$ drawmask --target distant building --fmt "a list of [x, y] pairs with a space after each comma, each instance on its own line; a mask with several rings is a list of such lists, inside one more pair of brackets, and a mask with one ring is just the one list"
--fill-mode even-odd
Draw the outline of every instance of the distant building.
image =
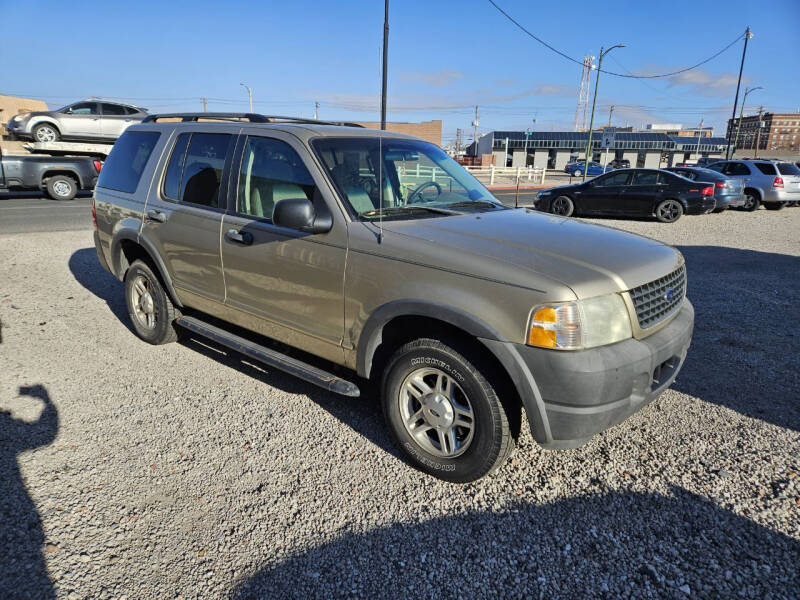
[[[737, 146], [737, 150], [755, 150], [757, 139], [759, 151], [783, 153], [800, 153], [800, 113], [774, 113], [766, 112], [761, 118], [760, 137], [759, 133], [759, 115], [751, 115], [743, 117], [739, 133]], [[736, 129], [739, 123], [739, 119], [728, 119], [728, 134], [732, 142], [736, 136]]]
[[[433, 120], [419, 123], [395, 122], [387, 122], [386, 127], [388, 131], [402, 133], [416, 136], [438, 145], [441, 145], [442, 139], [442, 120]], [[380, 122], [359, 122], [360, 125], [369, 128], [380, 129]]]
[[[478, 156], [494, 155], [495, 166], [533, 166], [560, 170], [572, 159], [584, 159], [588, 132], [532, 132], [528, 135], [523, 131], [494, 131], [480, 137], [478, 141]], [[614, 145], [607, 152], [608, 160], [628, 159], [632, 167], [661, 168], [679, 163], [696, 161], [700, 156], [723, 157], [727, 141], [723, 138], [700, 136], [693, 137], [670, 135], [660, 132], [616, 132]], [[602, 146], [601, 135], [593, 133], [591, 159], [602, 163], [606, 158], [606, 151]], [[470, 155], [475, 151], [472, 144]]]
[[0, 124], [2, 124], [2, 134], [5, 135], [5, 124], [14, 116], [21, 113], [37, 111], [45, 111], [50, 110], [44, 101], [32, 99], [11, 96], [0, 94]]
[[645, 125], [645, 130], [662, 133], [667, 135], [681, 137], [695, 137], [699, 136], [706, 137], [713, 137], [713, 127], [685, 127], [681, 124], [659, 124], [655, 123]]

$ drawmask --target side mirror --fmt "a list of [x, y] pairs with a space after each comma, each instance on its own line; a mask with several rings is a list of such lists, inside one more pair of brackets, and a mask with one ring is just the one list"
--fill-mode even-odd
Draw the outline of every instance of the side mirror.
[[66, 109], [66, 114], [71, 114], [73, 113], [73, 109], [70, 107]]
[[332, 218], [328, 215], [318, 214], [311, 201], [306, 198], [290, 198], [282, 200], [275, 204], [273, 211], [273, 223], [279, 226], [315, 234], [328, 232], [332, 227]]

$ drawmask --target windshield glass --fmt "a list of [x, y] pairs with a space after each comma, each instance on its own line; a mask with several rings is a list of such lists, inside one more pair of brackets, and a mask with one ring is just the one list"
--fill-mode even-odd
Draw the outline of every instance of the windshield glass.
[[422, 141], [371, 137], [352, 138], [323, 138], [312, 141], [312, 145], [340, 192], [357, 216], [364, 219], [372, 219], [389, 216], [396, 219], [444, 216], [468, 211], [493, 210], [503, 208], [485, 187], [436, 145]]

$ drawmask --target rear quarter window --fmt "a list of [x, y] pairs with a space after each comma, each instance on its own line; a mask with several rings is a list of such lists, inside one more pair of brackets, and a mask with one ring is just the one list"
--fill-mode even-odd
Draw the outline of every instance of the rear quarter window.
[[781, 175], [800, 175], [800, 169], [795, 165], [791, 163], [779, 163], [777, 166], [778, 170]]
[[97, 186], [127, 193], [135, 192], [142, 174], [153, 150], [160, 136], [160, 132], [140, 132], [125, 132], [117, 141], [107, 159], [100, 174]]

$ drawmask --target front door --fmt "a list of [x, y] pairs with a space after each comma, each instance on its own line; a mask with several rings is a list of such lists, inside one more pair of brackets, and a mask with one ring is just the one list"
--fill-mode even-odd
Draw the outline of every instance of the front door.
[[229, 212], [223, 218], [221, 247], [226, 289], [226, 305], [259, 318], [257, 330], [295, 346], [332, 359], [340, 358], [344, 319], [343, 280], [347, 248], [346, 228], [334, 213], [334, 228], [326, 234], [310, 234], [275, 226], [272, 221], [273, 208], [284, 199], [307, 198], [318, 206], [337, 208], [331, 198], [326, 202], [320, 187], [327, 189], [318, 170], [301, 159], [292, 136], [272, 131], [268, 137], [253, 130], [243, 138], [234, 161], [230, 189]]
[[579, 196], [575, 197], [576, 211], [585, 214], [606, 214], [619, 212], [619, 197], [620, 193], [630, 177], [630, 171], [619, 171], [599, 176], [584, 185]]
[[64, 112], [59, 115], [59, 126], [62, 137], [101, 137], [101, 126], [99, 106], [97, 102], [81, 102], [73, 105]]
[[[146, 209], [143, 235], [154, 241], [178, 292], [184, 302], [201, 309], [205, 307], [202, 300], [210, 300], [222, 303], [224, 299], [224, 286], [220, 253], [220, 228], [225, 205], [225, 194], [220, 192], [226, 162], [232, 158], [235, 134], [196, 131], [179, 134], [174, 143], [164, 176], [158, 190], [150, 196]], [[193, 294], [194, 298], [185, 299], [182, 292]]]

